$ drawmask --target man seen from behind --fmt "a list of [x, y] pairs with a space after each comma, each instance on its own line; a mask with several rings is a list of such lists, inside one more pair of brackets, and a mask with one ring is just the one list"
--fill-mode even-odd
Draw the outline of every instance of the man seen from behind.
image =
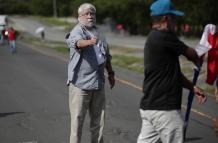
[[152, 22], [152, 29], [149, 34], [145, 45], [144, 52], [144, 76], [143, 91], [144, 95], [141, 100], [140, 107], [140, 112], [142, 120], [142, 124], [141, 131], [138, 137], [137, 143], [183, 143], [183, 120], [181, 114], [182, 88], [185, 88], [193, 91], [201, 104], [206, 101], [206, 97], [203, 91], [198, 87], [193, 85], [183, 74], [180, 69], [179, 56], [183, 55], [189, 60], [193, 62], [196, 66], [200, 66], [200, 59], [194, 49], [189, 47], [179, 40], [175, 33], [177, 28], [176, 18], [184, 15], [184, 13], [175, 9], [173, 5], [170, 0], [157, 0], [150, 6]]

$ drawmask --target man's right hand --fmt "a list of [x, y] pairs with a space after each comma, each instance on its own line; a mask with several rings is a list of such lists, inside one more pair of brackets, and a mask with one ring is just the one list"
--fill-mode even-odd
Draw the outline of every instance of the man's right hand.
[[89, 40], [90, 44], [90, 45], [94, 45], [97, 44], [97, 38], [95, 37], [93, 37]]
[[207, 96], [202, 89], [196, 86], [194, 86], [194, 92], [197, 98], [199, 103], [202, 104], [206, 102], [207, 98]]

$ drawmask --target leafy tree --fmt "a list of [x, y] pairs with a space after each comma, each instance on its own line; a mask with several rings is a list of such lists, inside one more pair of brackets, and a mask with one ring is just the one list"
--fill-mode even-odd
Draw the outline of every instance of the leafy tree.
[[[86, 2], [92, 3], [97, 7], [97, 12], [98, 22], [103, 23], [105, 18], [109, 18], [114, 20], [116, 24], [120, 23], [124, 25], [124, 28], [132, 34], [147, 34], [151, 22], [150, 19], [150, 4], [156, 0], [56, 0], [57, 4], [57, 12], [58, 16], [69, 16], [73, 15], [73, 16], [77, 17], [77, 10], [79, 5]], [[172, 0], [175, 6], [186, 13], [185, 17], [179, 19], [179, 24], [187, 23], [191, 25], [197, 32], [193, 32], [193, 34], [197, 35], [202, 32], [202, 27], [209, 23], [218, 24], [218, 17], [216, 13], [217, 12], [218, 2], [217, 0]], [[53, 0], [0, 0], [0, 14], [29, 14], [47, 16], [53, 16]]]
[[38, 15], [51, 16], [53, 13], [52, 1], [50, 0], [32, 0], [31, 5], [30, 3], [31, 12], [36, 15]]
[[148, 6], [145, 1], [146, 0], [109, 0], [111, 1], [105, 0], [94, 0], [93, 3], [97, 8], [97, 15], [100, 21], [102, 21], [106, 18], [109, 17], [115, 20], [117, 22], [115, 23], [120, 23], [124, 25], [124, 28], [130, 32], [132, 34], [136, 34], [143, 33], [145, 30], [147, 24], [150, 23], [149, 18], [146, 18], [149, 16], [147, 6], [148, 8]]
[[185, 16], [183, 21], [181, 22], [186, 23], [187, 23], [191, 25], [192, 29], [191, 28], [192, 32], [191, 35], [200, 36], [202, 33], [203, 27], [207, 24], [209, 23], [218, 24], [218, 18], [216, 15], [216, 10], [218, 6], [218, 1], [216, 0], [209, 0], [205, 1], [195, 0], [178, 0], [174, 2], [185, 12]]
[[0, 0], [0, 14], [28, 14], [30, 13], [30, 9], [28, 8], [28, 4], [29, 0], [18, 0], [20, 1], [14, 0]]
[[94, 1], [92, 0], [71, 0], [70, 5], [71, 3], [70, 11], [71, 11], [73, 16], [77, 17], [78, 16], [77, 12], [78, 14], [77, 10], [78, 8], [81, 4], [86, 2], [91, 3]]

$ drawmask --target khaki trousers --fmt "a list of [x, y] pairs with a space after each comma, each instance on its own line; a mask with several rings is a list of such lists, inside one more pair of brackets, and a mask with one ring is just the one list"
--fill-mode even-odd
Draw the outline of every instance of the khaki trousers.
[[69, 105], [71, 117], [71, 126], [70, 143], [80, 143], [82, 134], [82, 129], [84, 121], [86, 114], [87, 111], [89, 111], [90, 121], [91, 141], [91, 143], [103, 143], [103, 131], [105, 115], [105, 93], [104, 89], [87, 91], [88, 90], [82, 90], [76, 87], [72, 84], [70, 84], [69, 87]]
[[184, 123], [181, 115], [181, 111], [179, 110], [162, 111], [154, 110], [140, 110], [140, 112], [142, 120], [142, 126], [141, 131], [138, 137], [137, 143], [158, 143], [162, 142], [163, 143], [183, 143], [183, 129]]

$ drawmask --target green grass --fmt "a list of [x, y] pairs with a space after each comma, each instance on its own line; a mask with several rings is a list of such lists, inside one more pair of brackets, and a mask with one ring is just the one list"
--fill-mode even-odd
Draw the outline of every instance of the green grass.
[[[112, 65], [116, 65], [116, 66], [140, 73], [143, 73], [144, 69], [143, 64], [143, 57], [142, 52], [143, 54], [143, 49], [132, 48], [128, 48], [119, 46], [110, 45], [110, 51], [112, 55]], [[54, 49], [56, 51], [62, 53], [66, 55], [69, 53], [66, 43], [62, 42], [46, 41], [48, 40], [43, 41], [42, 42], [40, 38], [36, 38], [29, 35], [23, 34], [21, 33], [22, 40], [23, 40], [34, 45], [41, 47]], [[192, 63], [188, 62], [186, 58], [182, 57], [180, 59], [182, 72], [191, 80], [192, 80], [193, 74], [193, 69], [194, 65]], [[202, 84], [199, 86], [203, 89], [208, 93], [212, 95], [213, 95], [214, 91], [214, 87], [210, 86], [205, 83], [204, 82], [206, 73], [205, 70], [202, 70], [201, 74], [201, 78]], [[57, 22], [56, 19], [52, 18], [46, 18], [47, 23], [58, 24], [64, 24], [61, 22]], [[137, 55], [140, 54], [142, 55]]]
[[60, 47], [58, 46], [54, 48], [55, 50], [61, 53], [66, 54], [69, 52], [67, 47], [66, 46], [64, 47]]
[[[139, 57], [140, 56], [134, 56], [134, 53], [137, 53], [139, 49], [135, 49], [122, 47], [114, 46], [110, 46], [110, 50], [112, 54], [112, 65], [116, 65], [116, 66], [130, 70], [135, 72], [142, 73], [143, 73], [144, 69], [143, 64], [143, 56]], [[66, 55], [69, 53], [66, 43], [62, 42], [44, 41], [42, 42], [40, 38], [36, 38], [29, 36], [25, 36], [21, 39], [23, 40], [34, 45], [41, 47], [54, 49], [56, 51], [60, 53], [62, 53]], [[189, 80], [192, 80], [193, 76], [193, 66], [190, 66], [190, 65], [185, 58], [181, 58], [180, 61], [182, 65], [181, 68], [182, 68], [182, 72], [187, 76]], [[202, 83], [203, 84], [199, 85], [201, 88], [205, 90], [205, 92], [211, 94], [209, 95], [213, 95], [214, 93], [214, 87], [212, 86], [210, 86], [205, 83], [204, 83], [206, 72], [207, 71], [203, 70], [201, 72], [201, 76], [202, 76], [199, 80], [201, 79]]]
[[139, 53], [143, 52], [143, 49], [139, 48], [131, 48], [118, 46], [110, 45], [109, 48], [110, 46], [110, 50], [120, 53], [124, 53], [128, 54], [135, 53]]
[[61, 21], [57, 18], [50, 17], [46, 18], [48, 17], [43, 17], [42, 16], [41, 21], [46, 23], [46, 24], [60, 26], [69, 25], [69, 23], [62, 21]]
[[143, 73], [143, 58], [141, 57], [128, 56], [123, 54], [122, 55], [120, 54], [116, 55], [116, 54], [112, 56], [112, 64], [113, 64], [120, 67], [128, 69], [134, 71], [141, 73]]

